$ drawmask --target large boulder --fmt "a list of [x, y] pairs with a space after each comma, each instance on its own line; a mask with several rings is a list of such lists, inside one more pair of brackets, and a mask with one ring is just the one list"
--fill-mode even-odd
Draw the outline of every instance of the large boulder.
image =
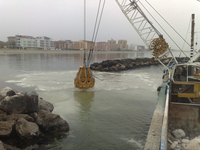
[[6, 87], [0, 90], [0, 101], [7, 96], [12, 96], [16, 94], [14, 90], [9, 87]]
[[[0, 149], [6, 148], [5, 149], [15, 150], [19, 149], [17, 147], [23, 148], [24, 150], [33, 149], [37, 149], [40, 147], [36, 143], [41, 141], [47, 138], [45, 134], [46, 132], [48, 136], [50, 132], [55, 136], [59, 136], [64, 134], [69, 131], [69, 124], [58, 115], [52, 113], [54, 106], [50, 103], [40, 98], [36, 92], [32, 92], [29, 94], [26, 92], [14, 92], [11, 88], [7, 87], [0, 91], [0, 138], [4, 139], [5, 144], [1, 144], [0, 140]], [[29, 145], [35, 144], [33, 147]]]
[[174, 141], [171, 145], [170, 147], [172, 150], [176, 148], [178, 144], [178, 141]]
[[38, 94], [34, 91], [33, 91], [29, 94], [28, 95], [31, 99], [30, 103], [27, 103], [27, 107], [34, 109], [32, 110], [30, 110], [28, 111], [35, 112], [35, 107], [38, 107]]
[[41, 110], [45, 110], [51, 112], [52, 112], [54, 108], [53, 104], [51, 104], [51, 103], [46, 101], [41, 98], [39, 98], [38, 101], [38, 110], [40, 111]]
[[92, 68], [96, 68], [99, 64], [100, 63], [96, 62], [94, 63], [89, 67]]
[[2, 141], [0, 141], [0, 150], [6, 150], [6, 147], [5, 149], [4, 145]]
[[108, 67], [109, 63], [109, 60], [105, 60], [107, 61], [102, 61], [101, 65], [104, 67]]
[[110, 60], [108, 65], [109, 67], [116, 66], [116, 64], [119, 62], [116, 60]]
[[[3, 143], [3, 147], [4, 146], [6, 150], [22, 150], [22, 149], [18, 148], [15, 146], [10, 145]], [[26, 150], [24, 148], [23, 150]], [[29, 150], [33, 150], [31, 149], [29, 149]], [[0, 148], [0, 150], [1, 150], [1, 149]], [[27, 150], [28, 150], [28, 149], [27, 149]]]
[[126, 66], [120, 63], [119, 62], [116, 66], [117, 69], [115, 70], [125, 70], [126, 68]]
[[126, 68], [126, 66], [125, 65], [121, 65], [120, 68], [121, 70], [125, 70]]
[[113, 67], [109, 67], [109, 71], [115, 71], [116, 66], [111, 66]]
[[13, 120], [17, 121], [18, 119], [23, 118], [26, 120], [30, 122], [34, 122], [34, 119], [30, 116], [27, 114], [10, 114], [12, 115], [7, 115], [6, 120]]
[[185, 148], [185, 150], [199, 150], [200, 148], [200, 137], [197, 137], [188, 142], [188, 144]]
[[98, 65], [96, 68], [96, 70], [100, 70], [104, 68], [103, 67], [102, 65]]
[[184, 137], [185, 137], [185, 132], [181, 129], [177, 129], [173, 131], [172, 130], [172, 134], [176, 137], [174, 138], [180, 139]]
[[48, 111], [42, 110], [38, 112], [38, 116], [37, 117], [36, 122], [43, 130], [49, 132], [47, 133], [59, 134], [63, 134], [63, 132], [68, 132], [69, 130], [69, 126], [67, 122], [60, 117], [60, 115], [54, 114]]
[[38, 99], [35, 99], [35, 96], [34, 98], [28, 95], [16, 94], [18, 95], [10, 96], [6, 96], [0, 103], [0, 109], [4, 110], [7, 114], [17, 113], [19, 114], [24, 113], [28, 113], [37, 112], [38, 108]]
[[39, 128], [37, 124], [32, 122], [29, 122], [23, 118], [21, 118], [16, 122], [15, 129], [16, 131], [19, 136], [23, 139], [28, 138], [26, 139], [31, 139], [31, 138], [39, 136], [40, 133]]
[[15, 121], [13, 120], [9, 121], [0, 121], [0, 137], [9, 137], [11, 133], [15, 123]]
[[5, 113], [0, 112], [0, 121], [6, 121], [7, 114]]

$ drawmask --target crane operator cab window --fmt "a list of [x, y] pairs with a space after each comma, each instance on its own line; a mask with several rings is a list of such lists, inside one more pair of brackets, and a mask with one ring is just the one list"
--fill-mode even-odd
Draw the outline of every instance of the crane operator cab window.
[[191, 81], [200, 82], [200, 66], [193, 65], [189, 65], [188, 68], [188, 81]]
[[183, 82], [186, 82], [187, 81], [187, 77], [188, 71], [187, 70], [187, 66], [183, 65], [179, 66], [177, 66], [175, 70], [174, 74], [173, 78], [174, 76], [174, 81], [181, 82], [179, 81]]

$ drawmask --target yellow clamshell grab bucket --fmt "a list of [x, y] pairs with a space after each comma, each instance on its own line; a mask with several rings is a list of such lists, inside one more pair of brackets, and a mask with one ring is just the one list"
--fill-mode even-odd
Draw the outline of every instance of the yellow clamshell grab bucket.
[[[95, 79], [93, 78], [91, 70], [89, 66], [89, 63], [91, 59], [92, 54], [91, 50], [90, 53], [91, 51], [87, 64], [87, 66], [85, 62], [86, 61], [84, 61], [83, 66], [80, 67], [76, 77], [74, 80], [74, 84], [76, 88], [82, 89], [86, 89], [93, 88], [95, 83]], [[84, 60], [85, 60], [85, 53], [84, 54]]]

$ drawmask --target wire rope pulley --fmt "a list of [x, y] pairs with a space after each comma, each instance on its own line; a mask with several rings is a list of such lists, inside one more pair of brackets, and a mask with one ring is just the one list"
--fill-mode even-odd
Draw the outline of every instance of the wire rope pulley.
[[166, 39], [160, 38], [155, 38], [155, 40], [154, 38], [152, 42], [151, 42], [149, 46], [149, 50], [151, 51], [153, 56], [157, 57], [163, 54], [167, 51], [168, 45], [165, 40]]
[[95, 82], [95, 78], [93, 78], [92, 73], [89, 66], [88, 68], [86, 65], [86, 63], [84, 63], [83, 66], [80, 67], [76, 77], [74, 80], [74, 84], [76, 88], [83, 89], [88, 89], [94, 87]]

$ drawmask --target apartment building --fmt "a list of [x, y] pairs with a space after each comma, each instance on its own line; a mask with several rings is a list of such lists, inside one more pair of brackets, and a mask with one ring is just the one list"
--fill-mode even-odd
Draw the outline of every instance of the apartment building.
[[137, 45], [137, 50], [140, 51], [145, 50], [145, 46], [141, 45]]
[[73, 45], [74, 49], [75, 50], [79, 50], [84, 49], [85, 46], [82, 45], [85, 44], [80, 41], [74, 41], [74, 47]]
[[73, 49], [73, 41], [69, 40], [65, 40], [65, 48], [71, 50]]
[[60, 41], [55, 41], [54, 44], [55, 49], [65, 49], [65, 50], [69, 49], [73, 49], [73, 42], [70, 40], [64, 40], [66, 41], [58, 40]]
[[60, 40], [59, 41], [55, 41], [54, 44], [54, 48], [57, 49], [64, 49], [64, 44], [65, 42]]
[[8, 41], [15, 41], [15, 36], [11, 36], [7, 37], [8, 39]]
[[54, 42], [51, 38], [44, 36], [42, 37], [37, 37], [35, 38], [37, 45], [36, 44], [37, 49], [51, 50], [54, 49]]
[[130, 44], [129, 47], [130, 50], [136, 50], [136, 45], [134, 44]]
[[15, 37], [15, 47], [21, 49], [32, 49], [36, 47], [37, 47], [37, 43], [34, 37], [32, 36], [17, 35]]
[[0, 48], [5, 48], [6, 44], [5, 42], [1, 41], [0, 42]]
[[6, 46], [7, 44], [7, 48], [15, 48], [15, 36], [11, 36], [7, 37], [8, 39]]
[[129, 48], [130, 50], [134, 50], [141, 51], [146, 50], [145, 46], [142, 45], [130, 44]]
[[108, 40], [107, 44], [108, 43], [109, 50], [114, 51], [119, 50], [119, 44], [116, 43], [116, 40]]
[[109, 47], [107, 42], [97, 42], [96, 44], [96, 48], [97, 52], [99, 50], [109, 50]]
[[46, 49], [44, 50], [50, 49], [54, 49], [54, 41], [50, 38], [45, 36], [41, 37], [37, 37], [35, 38], [32, 36], [21, 35], [18, 35], [14, 36], [6, 37], [8, 38], [8, 42], [10, 47], [9, 48], [13, 45], [11, 44], [14, 43], [14, 46], [13, 47], [20, 49]]
[[85, 49], [86, 50], [90, 50], [90, 49], [95, 47], [95, 43], [92, 41], [86, 41], [83, 40], [79, 41], [74, 41], [74, 49], [77, 50]]
[[127, 49], [127, 40], [118, 40], [119, 48], [121, 50]]

